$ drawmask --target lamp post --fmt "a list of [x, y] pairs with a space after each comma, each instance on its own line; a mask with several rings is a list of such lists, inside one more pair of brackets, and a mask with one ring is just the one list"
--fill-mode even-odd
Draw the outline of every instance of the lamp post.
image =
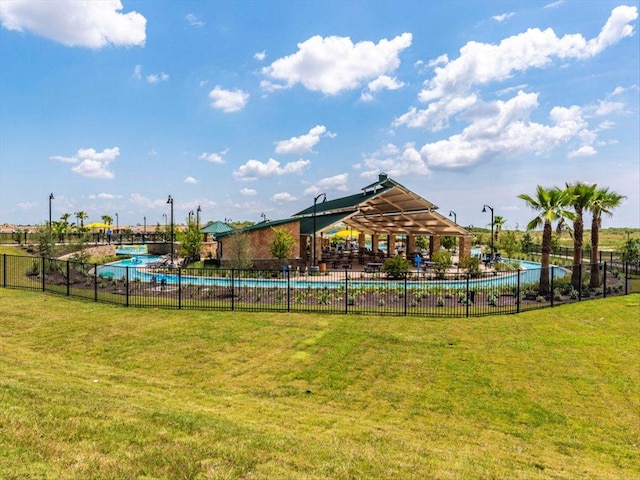
[[168, 196], [167, 204], [171, 204], [170, 211], [170, 221], [171, 225], [170, 240], [171, 244], [170, 249], [170, 265], [173, 266], [174, 260], [173, 256], [174, 238], [174, 212], [173, 208], [174, 204], [174, 201], [171, 195]]
[[49, 198], [49, 233], [51, 233], [52, 225], [52, 201], [55, 198], [53, 193], [50, 193]]
[[493, 259], [494, 251], [494, 209], [491, 207], [487, 205], [483, 205], [483, 209], [482, 212], [485, 213], [487, 208], [490, 209], [491, 213], [491, 236], [490, 243], [491, 255], [491, 259]]
[[201, 208], [199, 204], [196, 210], [196, 219], [197, 227], [199, 230], [200, 218]]
[[191, 224], [194, 213], [193, 209], [192, 211], [191, 209], [188, 213], [188, 221], [189, 225]]
[[454, 222], [457, 226], [457, 217], [456, 212], [452, 211], [449, 212], [449, 217], [453, 217], [454, 218]]
[[146, 235], [146, 216], [144, 216], [143, 219], [143, 235]]
[[119, 217], [117, 212], [115, 213], [116, 221], [116, 232], [119, 232]]
[[316, 221], [317, 203], [320, 197], [323, 197], [323, 204], [326, 200], [326, 193], [322, 193], [314, 197], [313, 212], [313, 240], [312, 244], [313, 252], [313, 267], [317, 266], [316, 263]]
[[266, 223], [267, 218], [266, 220], [266, 215], [263, 211], [263, 213], [261, 213], [261, 217], [264, 223], [265, 221]]

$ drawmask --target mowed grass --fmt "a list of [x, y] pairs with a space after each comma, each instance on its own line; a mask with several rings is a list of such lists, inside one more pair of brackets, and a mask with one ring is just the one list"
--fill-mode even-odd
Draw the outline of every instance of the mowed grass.
[[40, 293], [0, 289], [0, 478], [7, 479], [459, 479], [640, 479], [640, 295], [620, 297], [508, 316], [462, 319], [291, 314], [175, 311], [125, 308], [80, 301]]

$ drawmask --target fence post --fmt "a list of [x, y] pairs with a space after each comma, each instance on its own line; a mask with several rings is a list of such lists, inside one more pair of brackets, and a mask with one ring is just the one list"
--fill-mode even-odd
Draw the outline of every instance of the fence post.
[[7, 255], [5, 254], [3, 254], [3, 287], [6, 288], [7, 284], [7, 264], [6, 266], [7, 259]]
[[126, 300], [126, 306], [129, 307], [129, 266], [126, 266], [125, 269], [126, 274], [125, 277], [125, 282]]
[[345, 314], [348, 313], [348, 300], [349, 296], [348, 289], [348, 270], [345, 266]]
[[287, 275], [287, 312], [291, 312], [291, 297], [290, 276], [290, 270], [288, 267], [286, 271]]
[[628, 295], [629, 273], [629, 262], [625, 262], [624, 265], [624, 275], [625, 291], [625, 295]]
[[94, 301], [97, 302], [98, 300], [98, 265], [96, 262], [94, 265]]
[[66, 262], [66, 295], [69, 296], [70, 296], [70, 262], [68, 259]]
[[407, 316], [407, 280], [408, 272], [405, 272], [404, 275], [404, 316]]
[[42, 285], [42, 289], [43, 293], [46, 289], [45, 282], [45, 258], [43, 255], [41, 258], [41, 269]]
[[576, 267], [578, 267], [579, 273], [579, 281], [578, 296], [578, 300], [581, 301], [582, 299], [582, 263], [581, 263]]
[[181, 277], [181, 267], [179, 267], [178, 270], [178, 309], [181, 309], [182, 299]]
[[469, 293], [470, 295], [469, 284], [470, 275], [467, 271], [466, 278], [466, 294], [465, 298], [466, 310], [466, 317], [469, 317]]
[[555, 266], [551, 266], [551, 277], [550, 282], [551, 280], [550, 289], [550, 306], [553, 307], [554, 305], [554, 296], [555, 296], [554, 292], [554, 288]]
[[231, 311], [235, 310], [235, 290], [234, 286], [235, 278], [235, 269], [232, 268], [231, 273]]
[[518, 269], [517, 275], [517, 279], [516, 300], [516, 313], [520, 313], [520, 300], [521, 280], [521, 271], [522, 270]]
[[603, 269], [603, 298], [606, 298], [607, 288], [607, 264], [608, 263], [604, 262]]

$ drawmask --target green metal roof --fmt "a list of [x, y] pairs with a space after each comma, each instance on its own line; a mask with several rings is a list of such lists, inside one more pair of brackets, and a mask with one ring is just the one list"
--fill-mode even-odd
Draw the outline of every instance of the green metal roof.
[[[299, 218], [286, 218], [288, 219], [273, 220], [260, 222], [256, 224], [244, 228], [239, 232], [245, 233], [266, 228], [276, 227], [282, 225], [293, 222], [301, 221]], [[235, 232], [232, 228], [230, 231], [224, 232], [218, 235], [219, 238], [225, 237], [230, 235]]]
[[201, 229], [201, 233], [211, 234], [215, 236], [232, 231], [234, 229], [226, 223], [218, 221], [212, 223]]
[[[364, 191], [361, 193], [339, 198], [316, 204], [316, 215], [326, 211], [333, 211], [337, 210], [346, 211], [355, 211], [358, 205], [387, 190], [393, 187], [393, 185], [383, 185], [380, 189], [376, 190]], [[295, 214], [294, 217], [303, 216], [312, 216], [314, 212], [314, 208], [313, 205]]]
[[[340, 221], [351, 214], [353, 212], [341, 212], [331, 214], [317, 215], [315, 218], [315, 225], [316, 233]], [[314, 216], [310, 217], [306, 217], [300, 218], [300, 235], [313, 235], [314, 221]]]

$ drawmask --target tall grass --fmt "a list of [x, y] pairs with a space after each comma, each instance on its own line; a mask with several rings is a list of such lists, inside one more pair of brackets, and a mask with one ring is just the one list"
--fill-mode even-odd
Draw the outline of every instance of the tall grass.
[[519, 479], [640, 479], [640, 372], [639, 294], [508, 316], [473, 319], [439, 319], [267, 313], [191, 312], [128, 309], [27, 292], [0, 289], [0, 474], [7, 479], [177, 478], [432, 479], [514, 478]]

